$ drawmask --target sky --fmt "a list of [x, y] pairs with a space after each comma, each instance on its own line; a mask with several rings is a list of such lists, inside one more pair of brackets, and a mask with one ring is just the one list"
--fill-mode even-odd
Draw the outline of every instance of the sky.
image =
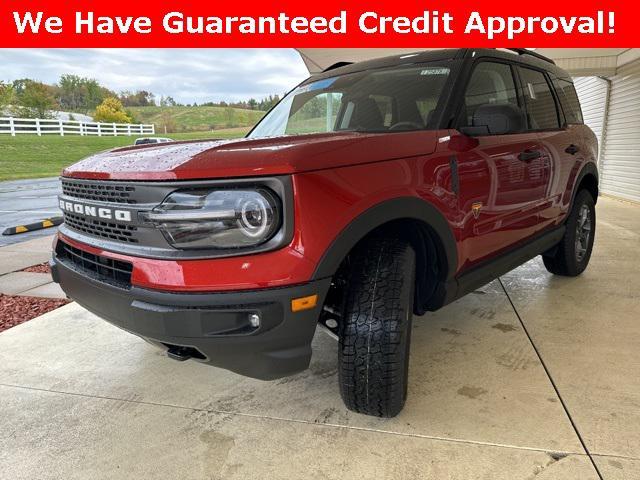
[[56, 83], [61, 74], [73, 74], [96, 79], [103, 85], [117, 92], [124, 90], [149, 90], [157, 96], [171, 96], [180, 103], [245, 100], [252, 98], [260, 99], [272, 94], [283, 94], [308, 76], [307, 70], [297, 52], [292, 49], [0, 49], [0, 80], [9, 81], [21, 78], [29, 78], [47, 83]]

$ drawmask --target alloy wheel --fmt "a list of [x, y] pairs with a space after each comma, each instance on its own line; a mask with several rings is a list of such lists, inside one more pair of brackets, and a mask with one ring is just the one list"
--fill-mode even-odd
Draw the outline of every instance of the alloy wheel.
[[588, 205], [583, 204], [580, 209], [578, 216], [576, 228], [575, 249], [576, 261], [581, 262], [585, 257], [587, 252], [592, 230], [591, 210], [589, 209]]

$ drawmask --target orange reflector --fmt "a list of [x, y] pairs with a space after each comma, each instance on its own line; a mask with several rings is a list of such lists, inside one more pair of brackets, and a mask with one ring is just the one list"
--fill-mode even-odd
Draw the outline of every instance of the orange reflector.
[[313, 308], [317, 305], [318, 294], [312, 295], [295, 299], [292, 299], [291, 304], [291, 308], [292, 312], [296, 312]]

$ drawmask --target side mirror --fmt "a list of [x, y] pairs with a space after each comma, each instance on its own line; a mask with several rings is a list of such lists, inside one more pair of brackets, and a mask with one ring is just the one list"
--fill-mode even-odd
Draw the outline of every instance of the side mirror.
[[473, 127], [465, 127], [460, 130], [469, 135], [497, 135], [519, 133], [523, 131], [525, 122], [523, 111], [517, 106], [510, 104], [485, 104], [476, 108], [473, 117]]

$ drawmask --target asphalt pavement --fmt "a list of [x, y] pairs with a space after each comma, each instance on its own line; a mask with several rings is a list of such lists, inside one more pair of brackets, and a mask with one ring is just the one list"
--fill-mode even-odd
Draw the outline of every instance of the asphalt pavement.
[[[9, 227], [37, 222], [55, 216], [62, 215], [57, 206], [57, 196], [60, 192], [60, 181], [57, 177], [0, 182], [0, 233]], [[55, 227], [8, 236], [0, 235], [0, 246], [13, 244], [36, 238], [50, 235], [55, 231]]]

